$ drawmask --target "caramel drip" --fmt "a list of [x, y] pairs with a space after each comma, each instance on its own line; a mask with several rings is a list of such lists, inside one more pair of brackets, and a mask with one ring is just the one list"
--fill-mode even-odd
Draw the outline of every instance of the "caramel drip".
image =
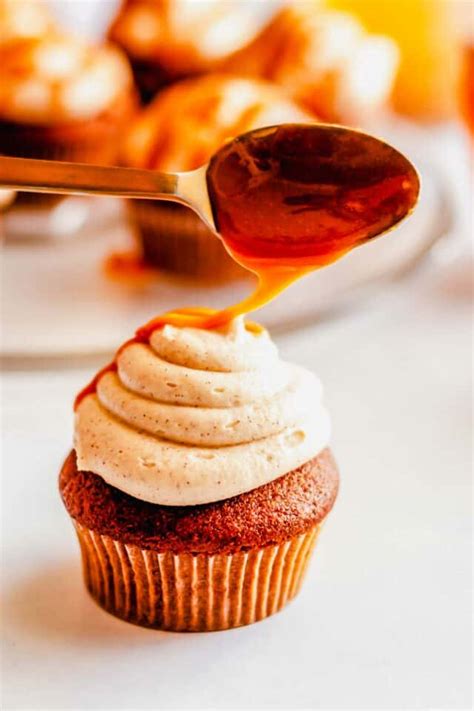
[[102, 265], [103, 272], [109, 279], [123, 283], [125, 282], [132, 286], [139, 286], [145, 284], [151, 280], [156, 280], [157, 276], [157, 269], [147, 264], [139, 252], [131, 250], [129, 251], [113, 252], [106, 257]]
[[[135, 336], [127, 341], [119, 348], [111, 362], [100, 370], [86, 387], [78, 393], [74, 403], [75, 410], [85, 397], [96, 392], [97, 385], [102, 376], [109, 372], [117, 371], [117, 359], [124, 349], [134, 343], [148, 343], [153, 332], [167, 325], [184, 328], [189, 327], [203, 329], [216, 329], [221, 328], [236, 318], [263, 307], [294, 282], [315, 267], [260, 269], [253, 265], [251, 271], [257, 274], [259, 280], [255, 291], [248, 297], [233, 305], [221, 310], [199, 307], [187, 307], [167, 312], [151, 320], [136, 330]], [[263, 329], [260, 325], [251, 321], [245, 321], [247, 330], [256, 333]], [[251, 269], [245, 259], [232, 255], [242, 266]]]
[[[134, 337], [126, 341], [117, 351], [112, 361], [101, 369], [88, 384], [77, 395], [74, 402], [75, 411], [84, 398], [96, 392], [98, 382], [106, 373], [117, 371], [117, 361], [121, 353], [129, 346], [136, 343], [148, 343], [151, 335], [154, 331], [167, 325], [185, 328], [189, 327], [209, 329], [222, 326], [229, 322], [238, 315], [248, 312], [247, 304], [251, 301], [251, 297], [228, 309], [219, 311], [202, 307], [190, 307], [168, 312], [151, 320], [137, 330]], [[256, 333], [262, 330], [259, 325], [247, 320], [246, 325], [247, 330]], [[258, 287], [254, 296], [259, 292]]]
[[[413, 209], [419, 193], [419, 179], [412, 165], [392, 147], [363, 134], [349, 131], [343, 127], [290, 125], [252, 133], [227, 145], [211, 161], [207, 175], [209, 192], [217, 228], [231, 257], [258, 277], [258, 287], [249, 297], [224, 309], [186, 308], [168, 312], [153, 319], [136, 331], [134, 338], [121, 347], [113, 361], [77, 396], [76, 407], [86, 395], [94, 392], [98, 381], [104, 373], [116, 368], [117, 355], [132, 342], [147, 343], [154, 331], [167, 325], [205, 329], [220, 329], [237, 317], [261, 308], [303, 275], [332, 263], [354, 248], [391, 229]], [[247, 323], [247, 329], [259, 329], [256, 324]]]

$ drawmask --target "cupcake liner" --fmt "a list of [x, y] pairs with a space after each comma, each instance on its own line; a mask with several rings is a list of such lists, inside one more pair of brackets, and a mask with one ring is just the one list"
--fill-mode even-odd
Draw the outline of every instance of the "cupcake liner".
[[123, 543], [93, 531], [74, 521], [82, 553], [83, 570], [86, 587], [99, 605], [112, 614], [131, 623], [154, 628], [173, 631], [217, 631], [249, 624], [260, 620], [280, 610], [299, 590], [321, 526], [315, 525], [309, 532], [278, 545], [232, 554], [202, 554], [158, 552]]
[[144, 260], [149, 264], [164, 270], [186, 275], [219, 280], [244, 278], [249, 274], [229, 256], [221, 242], [205, 225], [193, 211], [180, 205], [172, 204], [163, 204], [147, 200], [131, 200], [128, 205], [132, 224], [141, 242]]

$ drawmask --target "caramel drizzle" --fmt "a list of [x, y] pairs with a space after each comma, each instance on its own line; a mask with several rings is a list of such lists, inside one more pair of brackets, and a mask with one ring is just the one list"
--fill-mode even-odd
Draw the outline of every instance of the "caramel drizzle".
[[[286, 288], [305, 274], [334, 262], [355, 247], [393, 227], [414, 207], [418, 193], [418, 179], [414, 170], [402, 165], [402, 176], [383, 175], [383, 179], [378, 181], [377, 189], [372, 187], [373, 197], [367, 197], [366, 191], [359, 194], [355, 189], [349, 196], [353, 203], [348, 204], [345, 189], [334, 204], [329, 200], [328, 208], [331, 219], [338, 216], [338, 210], [349, 208], [352, 231], [347, 235], [345, 222], [340, 230], [335, 229], [331, 240], [326, 239], [307, 255], [279, 255], [277, 250], [270, 250], [262, 257], [258, 256], [258, 250], [249, 249], [249, 235], [244, 235], [245, 240], [235, 240], [232, 231], [228, 236], [222, 229], [224, 245], [232, 258], [258, 277], [258, 286], [252, 294], [238, 303], [221, 310], [205, 308], [184, 308], [168, 312], [153, 319], [138, 329], [134, 337], [122, 346], [111, 363], [100, 371], [92, 381], [76, 398], [75, 408], [86, 395], [95, 392], [99, 380], [107, 372], [117, 370], [117, 358], [126, 347], [134, 343], [148, 343], [152, 332], [167, 325], [178, 327], [191, 327], [199, 329], [220, 329], [237, 317], [261, 308], [267, 304]], [[359, 212], [366, 210], [369, 219], [379, 204], [385, 206], [380, 216], [374, 215], [377, 219], [361, 221]], [[253, 330], [261, 328], [255, 324], [247, 323], [247, 328]], [[383, 159], [385, 147], [381, 154]]]
[[[187, 307], [167, 312], [154, 318], [136, 330], [133, 338], [129, 339], [119, 348], [111, 362], [100, 370], [86, 387], [78, 393], [74, 403], [75, 410], [85, 397], [96, 392], [98, 382], [107, 372], [116, 372], [118, 356], [129, 346], [136, 343], [147, 344], [153, 332], [167, 325], [184, 328], [189, 327], [210, 330], [222, 328], [236, 318], [261, 308], [270, 302], [285, 289], [305, 274], [339, 259], [348, 249], [320, 256], [318, 264], [314, 257], [310, 264], [306, 263], [292, 267], [268, 267], [258, 261], [242, 257], [227, 248], [232, 257], [245, 268], [257, 275], [258, 283], [254, 293], [237, 303], [221, 310], [199, 307]], [[246, 321], [246, 329], [255, 333], [261, 332], [262, 327], [251, 321]]]
[[[168, 312], [153, 319], [138, 329], [133, 337], [120, 346], [111, 362], [102, 368], [94, 377], [87, 386], [80, 391], [74, 400], [74, 410], [76, 410], [84, 398], [96, 392], [98, 383], [105, 374], [111, 372], [117, 372], [117, 362], [120, 355], [128, 346], [138, 343], [148, 344], [151, 336], [154, 331], [167, 325], [179, 327], [191, 327], [205, 329], [215, 329], [223, 326], [237, 316], [247, 312], [246, 304], [251, 302], [252, 296], [238, 304], [222, 311], [201, 307], [188, 307]], [[256, 323], [247, 320], [246, 325], [247, 330], [257, 333], [263, 329]], [[257, 288], [254, 297], [260, 289]]]

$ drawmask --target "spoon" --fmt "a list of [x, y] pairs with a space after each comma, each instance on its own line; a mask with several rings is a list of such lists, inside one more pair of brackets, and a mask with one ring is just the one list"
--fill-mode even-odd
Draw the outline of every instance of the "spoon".
[[188, 206], [215, 232], [215, 227], [206, 185], [206, 166], [186, 173], [164, 173], [156, 171], [131, 168], [104, 166], [4, 156], [0, 156], [0, 188], [9, 188], [24, 192], [85, 195], [97, 195], [129, 198], [154, 199], [178, 202]]
[[193, 171], [176, 173], [0, 156], [0, 187], [30, 192], [112, 196], [128, 198], [154, 199], [178, 202], [194, 210], [213, 232], [218, 233], [235, 259], [258, 274], [260, 263], [316, 268], [337, 258], [353, 247], [390, 229], [412, 210], [418, 198], [419, 180], [414, 167], [401, 153], [379, 139], [350, 128], [323, 124], [287, 124], [251, 131], [225, 144], [207, 164]]

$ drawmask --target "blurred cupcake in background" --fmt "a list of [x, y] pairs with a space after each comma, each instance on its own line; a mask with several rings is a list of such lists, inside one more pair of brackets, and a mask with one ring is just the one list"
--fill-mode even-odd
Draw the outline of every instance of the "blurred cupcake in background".
[[[0, 49], [9, 43], [20, 39], [37, 38], [45, 35], [54, 29], [54, 21], [45, 3], [34, 0], [0, 0]], [[16, 193], [10, 190], [0, 190], [0, 213], [8, 208], [13, 203]], [[0, 222], [0, 235], [3, 236], [2, 226]]]
[[4, 45], [14, 40], [41, 37], [54, 29], [54, 23], [52, 18], [45, 3], [34, 0], [0, 0], [0, 45]]
[[227, 70], [272, 81], [284, 87], [294, 99], [306, 109], [326, 120], [353, 123], [377, 112], [385, 105], [391, 91], [398, 64], [398, 51], [395, 43], [385, 36], [368, 34], [357, 19], [350, 14], [328, 10], [316, 3], [305, 3], [290, 4], [278, 12], [251, 43], [228, 59], [222, 66]]
[[400, 52], [400, 61], [391, 97], [393, 108], [398, 112], [420, 120], [443, 120], [454, 116], [457, 109], [457, 88], [461, 57], [460, 34], [465, 34], [465, 29], [473, 28], [473, 4], [467, 0], [400, 0], [388, 2], [376, 2], [365, 0], [326, 0], [331, 7], [353, 13], [370, 32], [384, 33], [396, 42]]
[[267, 331], [240, 318], [216, 330], [166, 325], [155, 330], [146, 343], [127, 342], [117, 355], [116, 370], [99, 373], [96, 390], [88, 388], [77, 399], [73, 449], [60, 471], [59, 485], [62, 499], [77, 532], [82, 555], [85, 585], [96, 602], [118, 618], [148, 627], [180, 631], [222, 630], [253, 623], [277, 612], [298, 593], [317, 538], [338, 494], [338, 469], [329, 446], [331, 423], [322, 398], [322, 385], [313, 373], [282, 360]]
[[[203, 165], [228, 139], [256, 128], [288, 122], [306, 122], [315, 120], [290, 100], [277, 87], [262, 81], [237, 78], [229, 75], [210, 74], [205, 76], [180, 82], [164, 90], [135, 120], [124, 143], [122, 161], [125, 166], [169, 171], [188, 171]], [[192, 210], [178, 204], [141, 200], [128, 201], [132, 223], [141, 242], [145, 262], [171, 272], [216, 279], [242, 277], [246, 272], [231, 259], [220, 242]]]
[[[77, 38], [52, 32], [40, 37], [13, 40], [0, 47], [0, 153], [6, 155], [102, 164], [112, 164], [116, 161], [118, 140], [133, 111], [135, 103], [132, 77], [128, 63], [120, 50], [109, 45], [93, 46]], [[49, 197], [34, 196], [35, 200], [43, 202]]]
[[143, 100], [148, 102], [161, 87], [177, 80], [215, 70], [225, 57], [248, 43], [257, 32], [258, 26], [255, 16], [255, 9], [237, 0], [206, 0], [197, 2], [193, 0], [125, 0], [109, 31], [109, 38], [122, 47], [130, 59], [137, 84]]

